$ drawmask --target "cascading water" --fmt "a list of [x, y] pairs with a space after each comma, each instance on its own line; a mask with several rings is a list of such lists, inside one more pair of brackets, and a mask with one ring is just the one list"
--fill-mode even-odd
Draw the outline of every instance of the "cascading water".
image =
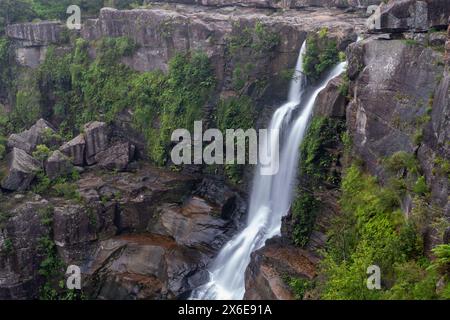
[[281, 148], [279, 172], [274, 175], [261, 175], [258, 167], [255, 173], [246, 227], [227, 243], [219, 253], [210, 269], [210, 282], [194, 290], [191, 296], [192, 299], [242, 299], [245, 293], [245, 271], [250, 261], [251, 253], [264, 246], [265, 241], [280, 233], [282, 217], [287, 214], [291, 204], [299, 156], [298, 150], [307, 127], [317, 95], [323, 90], [330, 80], [342, 73], [345, 67], [345, 62], [335, 67], [316, 89], [310, 95], [298, 117], [292, 123], [291, 118], [294, 110], [299, 106], [305, 89], [306, 81], [302, 71], [303, 59], [306, 49], [306, 40], [301, 49], [297, 63], [296, 72], [291, 82], [287, 103], [278, 108], [273, 115], [269, 128], [269, 132], [276, 132], [269, 137], [271, 147], [278, 147], [279, 135], [282, 134], [286, 141]]

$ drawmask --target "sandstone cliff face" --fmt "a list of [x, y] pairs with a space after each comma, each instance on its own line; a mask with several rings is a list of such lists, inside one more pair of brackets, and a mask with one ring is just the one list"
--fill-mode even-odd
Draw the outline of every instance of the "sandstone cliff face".
[[[445, 177], [438, 178], [431, 174], [434, 159], [439, 156], [448, 158], [449, 154], [445, 141], [449, 139], [448, 124], [448, 95], [447, 76], [444, 72], [442, 53], [419, 45], [409, 45], [401, 40], [382, 40], [368, 39], [351, 47], [351, 61], [356, 64], [360, 71], [354, 78], [353, 99], [347, 110], [347, 123], [354, 140], [355, 151], [365, 161], [367, 168], [372, 174], [383, 177], [383, 168], [380, 161], [398, 151], [404, 151], [408, 153], [418, 153], [422, 168], [424, 168], [427, 180], [434, 189], [433, 192], [439, 204], [445, 207], [447, 203], [448, 188]], [[429, 112], [431, 107], [431, 122], [422, 124], [419, 120]], [[424, 138], [417, 142], [417, 135], [424, 129]]]
[[288, 9], [314, 7], [327, 7], [350, 8], [364, 8], [372, 5], [376, 5], [380, 4], [381, 0], [283, 0], [279, 1], [275, 0], [170, 0], [166, 1], [158, 0], [152, 2], [162, 2], [177, 3], [208, 6], [215, 7], [237, 6], [242, 7], [264, 8], [281, 9]]
[[[251, 79], [271, 79], [264, 91], [269, 97], [281, 100], [285, 98], [287, 82], [281, 76], [282, 72], [294, 66], [301, 46], [308, 32], [316, 31], [321, 28], [328, 27], [331, 36], [337, 39], [340, 48], [344, 48], [352, 41], [356, 39], [356, 28], [362, 25], [362, 19], [334, 10], [316, 9], [310, 12], [294, 11], [280, 12], [272, 16], [268, 11], [260, 11], [253, 9], [225, 10], [183, 6], [178, 6], [174, 9], [161, 8], [130, 10], [101, 9], [99, 19], [89, 20], [84, 24], [81, 34], [86, 40], [95, 40], [105, 37], [115, 37], [126, 36], [135, 40], [139, 47], [132, 57], [124, 58], [123, 62], [138, 71], [167, 70], [169, 61], [176, 53], [199, 50], [206, 53], [211, 59], [219, 84], [219, 91], [224, 92], [232, 89], [232, 74], [237, 65], [245, 65], [250, 63], [254, 66], [250, 75]], [[264, 33], [274, 34], [278, 40], [272, 44], [268, 43], [266, 48], [261, 48], [258, 52], [239, 50], [234, 55], [231, 51], [231, 42], [235, 39], [243, 40], [247, 35], [244, 30], [253, 30], [258, 23], [264, 27]], [[96, 51], [92, 50], [94, 56]]]
[[10, 25], [6, 27], [6, 35], [15, 42], [15, 53], [17, 62], [23, 66], [35, 68], [44, 61], [46, 52], [49, 45], [54, 45], [63, 43], [66, 39], [65, 38], [68, 34], [65, 26], [58, 22], [41, 22], [37, 23], [26, 23]]

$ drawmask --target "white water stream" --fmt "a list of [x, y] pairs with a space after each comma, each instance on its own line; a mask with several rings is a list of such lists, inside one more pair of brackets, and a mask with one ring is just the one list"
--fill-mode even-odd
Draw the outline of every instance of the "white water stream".
[[[209, 282], [193, 291], [190, 299], [216, 299], [221, 300], [230, 299], [234, 300], [243, 299], [245, 292], [245, 271], [250, 261], [251, 253], [263, 247], [266, 241], [272, 237], [280, 234], [282, 217], [288, 213], [294, 193], [299, 157], [299, 147], [305, 134], [313, 109], [318, 94], [325, 88], [329, 81], [342, 73], [346, 66], [345, 62], [338, 64], [328, 74], [313, 90], [304, 103], [301, 101], [306, 89], [306, 80], [302, 72], [303, 59], [306, 48], [306, 40], [300, 52], [296, 68], [296, 72], [291, 83], [287, 102], [277, 109], [272, 117], [269, 129], [274, 129], [280, 136], [271, 135], [269, 143], [277, 144], [279, 140], [283, 140], [280, 151], [280, 164], [278, 174], [262, 176], [258, 167], [255, 172], [246, 227], [242, 230], [223, 247], [209, 269], [210, 275]], [[296, 119], [292, 119], [293, 114], [298, 114], [294, 111], [299, 105], [303, 106]]]

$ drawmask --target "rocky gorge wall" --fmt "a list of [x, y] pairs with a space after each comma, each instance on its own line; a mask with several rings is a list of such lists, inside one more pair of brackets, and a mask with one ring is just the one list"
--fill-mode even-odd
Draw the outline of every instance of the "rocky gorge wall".
[[[336, 80], [337, 84], [346, 82], [348, 86], [348, 95], [343, 94], [336, 83], [331, 82], [319, 97], [316, 104], [315, 119], [324, 117], [344, 122], [349, 136], [347, 142], [330, 142], [325, 138], [312, 142], [319, 146], [316, 150], [332, 156], [334, 160], [326, 166], [327, 176], [344, 176], [345, 169], [353, 161], [357, 161], [384, 186], [392, 184], [393, 174], [385, 163], [397, 155], [408, 155], [417, 161], [430, 192], [428, 201], [429, 211], [420, 226], [426, 254], [433, 257], [431, 249], [440, 244], [448, 242], [450, 210], [449, 195], [448, 160], [450, 156], [447, 144], [450, 140], [449, 125], [448, 48], [449, 35], [447, 31], [449, 8], [444, 8], [449, 2], [428, 2], [428, 10], [422, 11], [422, 19], [417, 11], [405, 9], [405, 6], [417, 6], [420, 1], [392, 1], [380, 7], [382, 14], [381, 24], [377, 29], [371, 28], [371, 18], [368, 22], [370, 33], [391, 32], [383, 35], [366, 35], [364, 40], [350, 45], [347, 51], [349, 64], [346, 78]], [[299, 222], [294, 209], [283, 221], [282, 236], [269, 241], [266, 247], [252, 254], [252, 262], [247, 270], [246, 289], [246, 299], [277, 299], [294, 298], [292, 288], [307, 283], [296, 290], [297, 299], [318, 299], [317, 291], [311, 283], [324, 281], [323, 266], [318, 261], [329, 245], [330, 236], [336, 238], [336, 234], [330, 233], [333, 224], [342, 222], [342, 187], [327, 179], [311, 186], [310, 180], [315, 178], [304, 171], [299, 182], [301, 192], [312, 195], [318, 202], [318, 208], [308, 207], [315, 212], [314, 224], [308, 234], [308, 240], [301, 250], [295, 246], [295, 227]], [[414, 220], [421, 205], [413, 191], [407, 187], [407, 191], [400, 198], [402, 212], [407, 219]], [[405, 169], [396, 177], [409, 177], [413, 174]], [[421, 28], [410, 21], [425, 21]], [[293, 267], [291, 257], [296, 257], [298, 263]], [[288, 250], [298, 250], [293, 254], [282, 254]], [[274, 258], [273, 251], [279, 251], [280, 258]], [[305, 280], [293, 282], [288, 277]], [[316, 162], [328, 159], [317, 157]], [[432, 29], [445, 24], [445, 28]]]
[[[126, 37], [135, 40], [137, 48], [132, 55], [121, 58], [124, 64], [139, 72], [159, 70], [167, 72], [169, 60], [179, 52], [204, 51], [211, 60], [217, 83], [211, 100], [248, 94], [257, 104], [257, 126], [265, 127], [273, 109], [286, 97], [288, 77], [282, 74], [294, 66], [301, 44], [308, 36], [326, 28], [328, 37], [336, 39], [339, 50], [347, 50], [348, 74], [332, 81], [318, 97], [313, 121], [320, 118], [346, 127], [332, 127], [335, 134], [317, 149], [326, 156], [333, 155], [323, 175], [332, 179], [315, 181], [312, 173], [299, 179], [298, 186], [321, 201], [306, 243], [296, 241], [293, 236], [300, 219], [292, 212], [283, 221], [282, 236], [268, 241], [264, 248], [254, 253], [246, 275], [246, 299], [263, 299], [319, 298], [314, 289], [299, 298], [286, 277], [313, 280], [321, 278], [319, 250], [326, 249], [334, 219], [342, 215], [340, 180], [351, 161], [356, 161], [382, 184], [392, 178], [385, 165], [385, 160], [400, 151], [415, 156], [430, 192], [429, 204], [440, 208], [437, 214], [448, 226], [448, 172], [444, 164], [449, 158], [449, 85], [448, 64], [450, 37], [443, 31], [444, 15], [449, 15], [445, 1], [393, 1], [380, 7], [381, 27], [368, 29], [363, 41], [354, 44], [357, 34], [365, 33], [365, 14], [333, 8], [366, 7], [379, 1], [298, 1], [216, 1], [182, 1], [184, 5], [155, 5], [147, 9], [128, 10], [102, 9], [98, 18], [85, 21], [80, 36], [89, 42], [90, 59], [98, 57], [98, 42], [104, 37]], [[36, 298], [47, 281], [42, 275], [42, 261], [49, 257], [60, 259], [64, 265], [76, 264], [81, 266], [88, 297], [104, 299], [159, 299], [185, 297], [191, 289], [206, 281], [205, 268], [221, 247], [239, 227], [246, 210], [245, 192], [227, 184], [220, 176], [197, 172], [173, 172], [138, 162], [131, 150], [145, 154], [145, 139], [131, 130], [131, 110], [124, 110], [111, 125], [90, 123], [80, 135], [69, 141], [60, 141], [55, 152], [42, 164], [35, 158], [36, 147], [44, 141], [41, 120], [28, 130], [11, 136], [9, 146], [8, 175], [1, 194], [0, 247], [0, 298]], [[62, 53], [73, 48], [60, 23], [33, 23], [8, 26], [7, 33], [14, 43], [15, 59], [23, 67], [39, 68], [50, 45]], [[72, 190], [41, 197], [29, 189], [40, 168], [48, 173], [66, 172], [67, 164], [81, 172], [79, 179], [70, 183]], [[448, 242], [440, 229], [426, 222], [424, 233], [427, 255], [435, 245]], [[413, 191], [409, 190], [402, 198], [401, 210], [407, 218], [416, 207]], [[253, 65], [240, 87], [236, 87], [236, 70], [249, 63]], [[341, 135], [347, 131], [351, 141], [351, 158]], [[55, 245], [43, 250], [40, 238], [47, 238]], [[302, 9], [281, 11], [267, 10], [278, 6]], [[417, 10], [417, 2], [426, 3], [430, 11]], [[216, 103], [208, 102], [209, 116], [215, 111]], [[278, 37], [259, 38], [258, 30]], [[262, 90], [256, 90], [256, 82], [265, 79]], [[406, 171], [397, 173], [402, 176], [411, 175]], [[318, 156], [313, 162], [322, 163]]]

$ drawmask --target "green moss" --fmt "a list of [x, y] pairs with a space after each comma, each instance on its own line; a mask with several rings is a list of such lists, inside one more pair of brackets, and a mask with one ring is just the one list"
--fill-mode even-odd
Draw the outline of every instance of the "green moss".
[[330, 171], [331, 167], [338, 159], [338, 155], [329, 151], [341, 143], [341, 136], [345, 129], [345, 124], [343, 120], [331, 118], [319, 117], [315, 117], [312, 121], [301, 147], [300, 175], [305, 175], [311, 180], [314, 185], [321, 183], [327, 183], [335, 185], [339, 185], [340, 177], [337, 172]]

